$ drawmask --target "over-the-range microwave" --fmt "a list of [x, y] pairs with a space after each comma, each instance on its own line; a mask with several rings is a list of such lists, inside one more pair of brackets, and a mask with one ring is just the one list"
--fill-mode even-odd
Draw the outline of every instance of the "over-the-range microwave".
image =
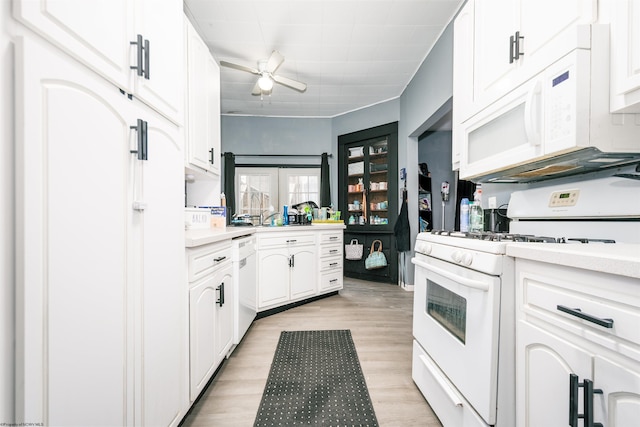
[[542, 72], [466, 121], [458, 129], [461, 134], [457, 135], [460, 152], [460, 178], [481, 182], [531, 182], [632, 163], [640, 161], [640, 114], [611, 114], [609, 107], [609, 26], [593, 25], [591, 49], [576, 49], [548, 67]]

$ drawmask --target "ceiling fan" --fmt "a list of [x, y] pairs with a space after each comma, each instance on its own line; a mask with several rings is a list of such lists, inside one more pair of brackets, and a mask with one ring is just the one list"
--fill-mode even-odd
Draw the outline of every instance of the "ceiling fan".
[[284, 56], [274, 49], [268, 60], [262, 60], [258, 61], [258, 68], [253, 68], [220, 60], [220, 65], [251, 73], [260, 76], [257, 81], [252, 91], [252, 95], [271, 95], [274, 82], [291, 88], [300, 92], [305, 92], [307, 88], [307, 84], [279, 75], [274, 74], [284, 61]]

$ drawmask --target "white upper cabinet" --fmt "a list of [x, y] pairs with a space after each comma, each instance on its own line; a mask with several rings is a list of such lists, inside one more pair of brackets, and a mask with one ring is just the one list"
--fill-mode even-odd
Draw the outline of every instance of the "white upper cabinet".
[[183, 69], [177, 58], [182, 58], [183, 44], [181, 38], [182, 2], [178, 0], [155, 1], [147, 0], [119, 0], [103, 1], [63, 0], [42, 2], [31, 0], [14, 0], [13, 9], [15, 18], [43, 36], [48, 40], [126, 92], [135, 96], [177, 124], [183, 124], [183, 89], [180, 83], [183, 79]]
[[187, 140], [186, 159], [186, 166], [192, 168], [219, 176], [221, 159], [220, 154], [221, 141], [220, 130], [220, 70], [218, 65], [214, 60], [207, 46], [189, 21], [185, 17], [187, 54], [187, 119], [186, 136]]
[[[456, 21], [456, 31], [464, 32], [463, 37], [457, 36], [453, 51], [461, 49], [462, 53], [456, 53], [457, 63], [455, 69], [462, 67], [469, 68], [464, 77], [472, 80], [472, 87], [456, 95], [467, 99], [457, 99], [465, 105], [458, 113], [458, 119], [464, 121], [576, 48], [590, 48], [590, 27], [581, 24], [591, 24], [597, 19], [597, 2], [593, 0], [569, 0], [565, 1], [545, 0], [509, 0], [475, 1], [471, 0]], [[454, 86], [459, 83], [454, 80]]]
[[640, 0], [616, 0], [612, 2], [611, 21], [611, 112], [640, 113]]

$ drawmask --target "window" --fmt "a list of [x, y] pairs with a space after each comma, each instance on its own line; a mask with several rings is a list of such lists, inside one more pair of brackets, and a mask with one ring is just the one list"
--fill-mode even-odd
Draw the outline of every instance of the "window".
[[283, 205], [291, 206], [303, 202], [312, 201], [320, 207], [320, 168], [288, 168], [266, 167], [236, 167], [236, 210], [239, 215], [248, 214], [258, 218], [262, 212], [266, 218], [271, 212], [281, 212]]

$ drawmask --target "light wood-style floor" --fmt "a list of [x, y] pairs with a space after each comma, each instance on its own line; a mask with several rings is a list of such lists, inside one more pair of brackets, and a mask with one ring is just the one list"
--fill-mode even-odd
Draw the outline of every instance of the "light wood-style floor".
[[272, 360], [281, 331], [332, 329], [350, 329], [380, 427], [403, 426], [442, 427], [426, 401], [413, 382], [411, 376], [412, 344], [412, 308], [413, 294], [393, 285], [346, 278], [344, 288], [339, 294], [255, 321], [240, 344], [225, 362], [206, 391], [183, 422], [184, 427], [214, 426], [218, 427], [229, 426], [237, 427], [252, 426], [257, 412]]

